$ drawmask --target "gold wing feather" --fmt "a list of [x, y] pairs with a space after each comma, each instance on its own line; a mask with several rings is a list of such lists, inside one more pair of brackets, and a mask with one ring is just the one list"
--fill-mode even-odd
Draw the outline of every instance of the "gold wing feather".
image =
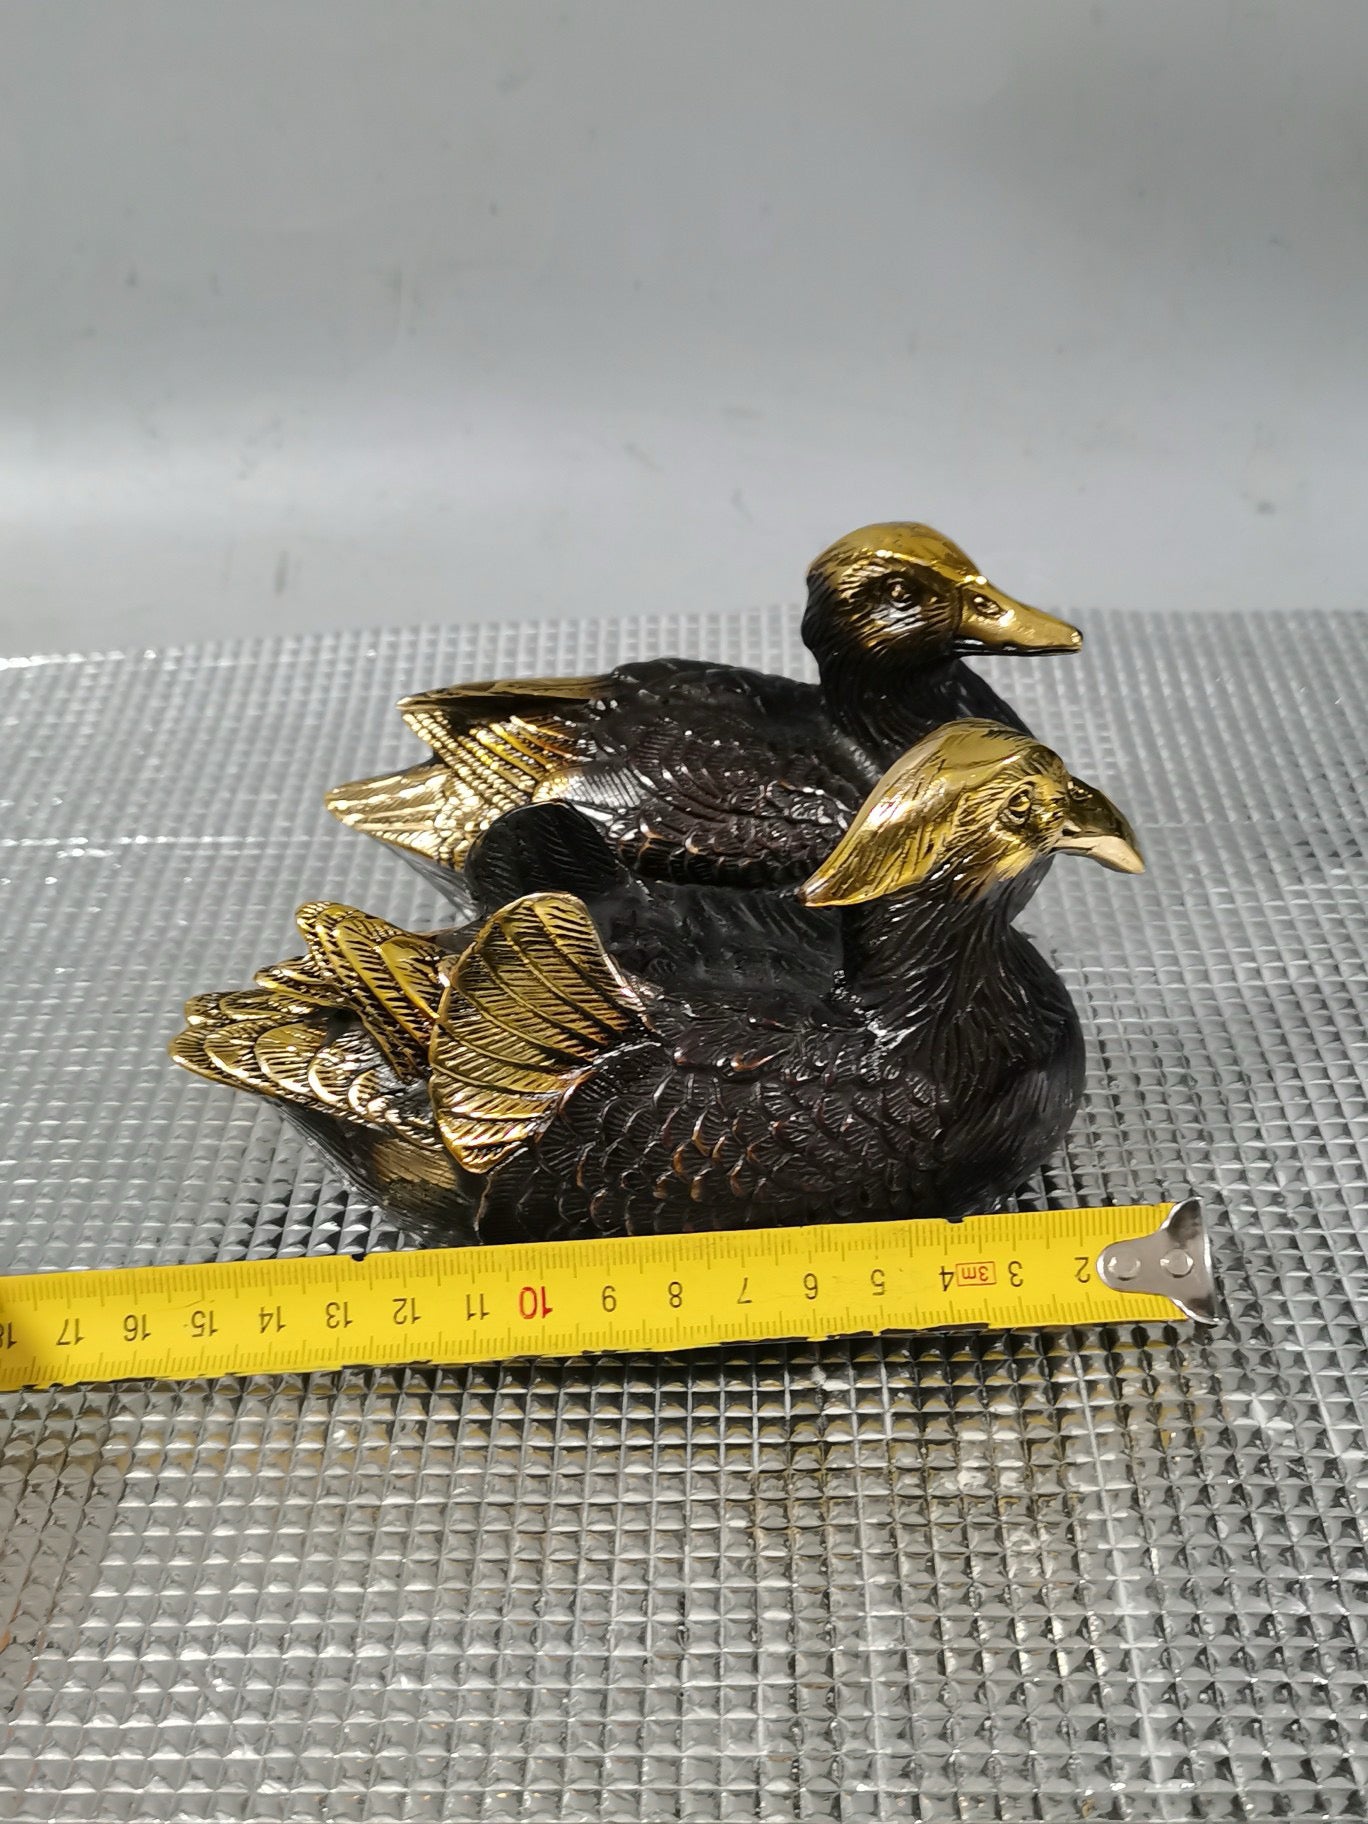
[[429, 861], [459, 869], [476, 838], [505, 810], [562, 797], [581, 766], [580, 741], [569, 710], [610, 688], [608, 677], [506, 680], [460, 685], [403, 698], [399, 710], [409, 728], [431, 748], [437, 760], [404, 771], [340, 785], [325, 794], [325, 807], [343, 823]]
[[427, 1049], [442, 989], [438, 970], [445, 954], [434, 941], [419, 937], [375, 916], [332, 902], [311, 902], [300, 908], [295, 919], [308, 947], [310, 965], [355, 1012], [391, 1064], [405, 1078], [422, 1074], [427, 1062]]
[[570, 1089], [613, 1049], [648, 1027], [641, 994], [605, 951], [586, 907], [569, 894], [545, 893], [526, 896], [491, 916], [451, 972], [431, 1044], [431, 1094], [439, 1132], [452, 1155], [471, 1172], [486, 1173], [549, 1125]]
[[508, 717], [532, 716], [535, 720], [554, 712], [556, 705], [587, 702], [612, 688], [612, 676], [607, 675], [553, 678], [534, 677], [472, 682], [410, 694], [399, 701], [398, 710], [406, 725], [440, 757], [449, 758], [463, 736], [499, 724]]
[[343, 1004], [335, 983], [308, 957], [298, 957], [265, 967], [255, 972], [254, 979], [257, 986], [297, 1000], [306, 1005], [330, 1007]]

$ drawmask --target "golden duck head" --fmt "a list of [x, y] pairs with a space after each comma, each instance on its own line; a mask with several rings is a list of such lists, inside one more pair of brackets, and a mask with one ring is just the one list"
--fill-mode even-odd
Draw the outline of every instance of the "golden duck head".
[[922, 664], [959, 654], [996, 653], [1038, 654], [1077, 652], [1083, 635], [1067, 622], [1013, 598], [988, 581], [964, 551], [943, 535], [924, 524], [893, 522], [865, 526], [836, 541], [815, 560], [808, 573], [808, 602], [802, 637], [820, 661], [854, 653], [883, 658], [908, 657]]
[[911, 748], [883, 776], [826, 862], [797, 892], [809, 906], [849, 906], [936, 883], [958, 898], [973, 899], [1013, 882], [1061, 851], [1083, 854], [1116, 871], [1139, 874], [1145, 867], [1131, 827], [1117, 807], [1097, 788], [1073, 776], [1054, 752], [1029, 736], [989, 721], [964, 720], [944, 725]]

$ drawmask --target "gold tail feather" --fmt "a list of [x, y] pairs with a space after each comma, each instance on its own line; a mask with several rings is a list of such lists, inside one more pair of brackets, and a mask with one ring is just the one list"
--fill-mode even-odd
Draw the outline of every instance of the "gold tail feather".
[[564, 796], [582, 766], [576, 731], [568, 721], [551, 713], [508, 714], [455, 731], [441, 714], [423, 707], [434, 699], [406, 699], [405, 718], [436, 749], [436, 760], [401, 772], [343, 784], [325, 793], [325, 807], [347, 826], [432, 862], [459, 870], [475, 841], [501, 813], [533, 803], [554, 801]]

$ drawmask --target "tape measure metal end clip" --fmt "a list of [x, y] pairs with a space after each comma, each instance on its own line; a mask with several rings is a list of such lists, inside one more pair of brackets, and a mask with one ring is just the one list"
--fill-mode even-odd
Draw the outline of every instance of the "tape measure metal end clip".
[[1170, 1299], [1190, 1320], [1207, 1325], [1216, 1322], [1216, 1305], [1210, 1246], [1198, 1200], [1191, 1197], [1174, 1205], [1162, 1224], [1153, 1233], [1108, 1245], [1098, 1258], [1097, 1271], [1102, 1282], [1116, 1291], [1150, 1293]]

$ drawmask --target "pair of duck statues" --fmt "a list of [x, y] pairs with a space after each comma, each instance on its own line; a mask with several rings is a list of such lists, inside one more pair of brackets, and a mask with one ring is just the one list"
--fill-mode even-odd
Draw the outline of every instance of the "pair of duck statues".
[[252, 988], [194, 996], [171, 1050], [176, 1062], [213, 1081], [274, 1099], [371, 1199], [423, 1239], [499, 1242], [906, 1217], [953, 1218], [998, 1206], [1062, 1145], [1081, 1099], [1084, 1067], [1081, 1028], [1065, 985], [1013, 923], [1061, 852], [1134, 874], [1144, 867], [1128, 821], [1099, 789], [1075, 777], [964, 661], [965, 655], [1075, 653], [1079, 631], [993, 587], [953, 542], [920, 524], [872, 524], [837, 541], [812, 564], [802, 633], [819, 669], [816, 686], [705, 660], [665, 658], [623, 665], [605, 676], [460, 684], [408, 697], [399, 708], [432, 757], [406, 771], [336, 788], [326, 802], [342, 821], [397, 848], [455, 904], [454, 925], [418, 935], [341, 903], [310, 902], [297, 913], [304, 954], [259, 971]]

